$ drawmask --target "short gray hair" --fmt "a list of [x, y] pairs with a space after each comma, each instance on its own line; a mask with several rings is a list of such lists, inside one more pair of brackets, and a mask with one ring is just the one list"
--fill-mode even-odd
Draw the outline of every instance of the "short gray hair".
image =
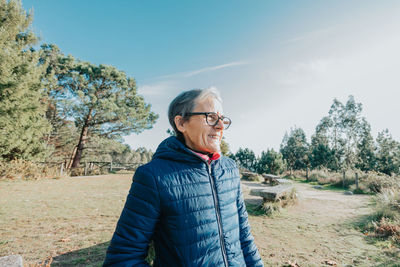
[[170, 103], [168, 111], [168, 118], [171, 125], [174, 131], [176, 136], [183, 141], [183, 135], [177, 128], [175, 124], [174, 118], [179, 115], [183, 117], [184, 121], [188, 119], [187, 114], [193, 111], [198, 101], [204, 99], [211, 97], [217, 100], [222, 104], [222, 100], [219, 93], [217, 89], [212, 87], [205, 89], [194, 89], [187, 91], [182, 92]]

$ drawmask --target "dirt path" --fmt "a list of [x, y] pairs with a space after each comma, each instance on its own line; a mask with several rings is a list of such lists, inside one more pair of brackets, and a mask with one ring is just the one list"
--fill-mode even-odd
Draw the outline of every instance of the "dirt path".
[[[370, 197], [365, 195], [346, 195], [341, 192], [335, 192], [315, 189], [307, 184], [295, 183], [299, 199], [297, 205], [290, 207], [274, 218], [269, 218], [265, 216], [250, 216], [250, 222], [261, 254], [267, 266], [282, 266], [289, 261], [296, 262], [300, 266], [327, 266], [326, 261], [334, 261], [339, 266], [386, 266], [390, 260], [375, 246], [367, 243], [365, 236], [354, 228], [354, 224], [363, 216], [371, 212], [369, 207]], [[243, 182], [243, 189], [246, 201], [248, 204], [260, 203], [260, 198], [248, 195], [250, 188], [256, 184], [249, 182]]]

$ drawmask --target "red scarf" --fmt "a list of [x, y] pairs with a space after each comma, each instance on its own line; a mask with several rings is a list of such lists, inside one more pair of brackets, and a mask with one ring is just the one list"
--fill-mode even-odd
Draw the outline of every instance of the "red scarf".
[[196, 154], [200, 157], [206, 161], [207, 161], [210, 165], [211, 161], [219, 159], [222, 156], [217, 152], [210, 154], [205, 154], [194, 151], [190, 149], [192, 152]]

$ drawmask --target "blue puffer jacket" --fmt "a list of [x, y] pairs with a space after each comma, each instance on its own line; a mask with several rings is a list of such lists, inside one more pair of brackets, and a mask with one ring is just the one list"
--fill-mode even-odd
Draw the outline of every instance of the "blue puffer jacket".
[[239, 173], [235, 164], [231, 159], [224, 157], [214, 161], [210, 165], [188, 149], [176, 137], [170, 137], [163, 141], [159, 146], [151, 162], [138, 168], [134, 176], [132, 186], [106, 255], [104, 266], [148, 266], [145, 259], [150, 241], [154, 240], [155, 255], [154, 266], [226, 266], [264, 266], [253, 240], [248, 222], [248, 218], [240, 186]]

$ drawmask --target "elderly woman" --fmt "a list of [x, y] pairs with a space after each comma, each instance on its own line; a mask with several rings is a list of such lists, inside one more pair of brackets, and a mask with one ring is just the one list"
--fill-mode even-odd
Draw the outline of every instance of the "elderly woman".
[[171, 102], [168, 113], [169, 119], [176, 135], [163, 141], [157, 149], [151, 162], [138, 168], [134, 176], [132, 186], [106, 255], [104, 266], [148, 266], [145, 260], [148, 252], [149, 244], [153, 239], [155, 252], [154, 266], [263, 266], [262, 262], [249, 227], [247, 214], [240, 186], [239, 173], [234, 161], [220, 155], [220, 145], [223, 133], [231, 125], [231, 120], [223, 115], [220, 94], [214, 89], [196, 89], [181, 93]]

